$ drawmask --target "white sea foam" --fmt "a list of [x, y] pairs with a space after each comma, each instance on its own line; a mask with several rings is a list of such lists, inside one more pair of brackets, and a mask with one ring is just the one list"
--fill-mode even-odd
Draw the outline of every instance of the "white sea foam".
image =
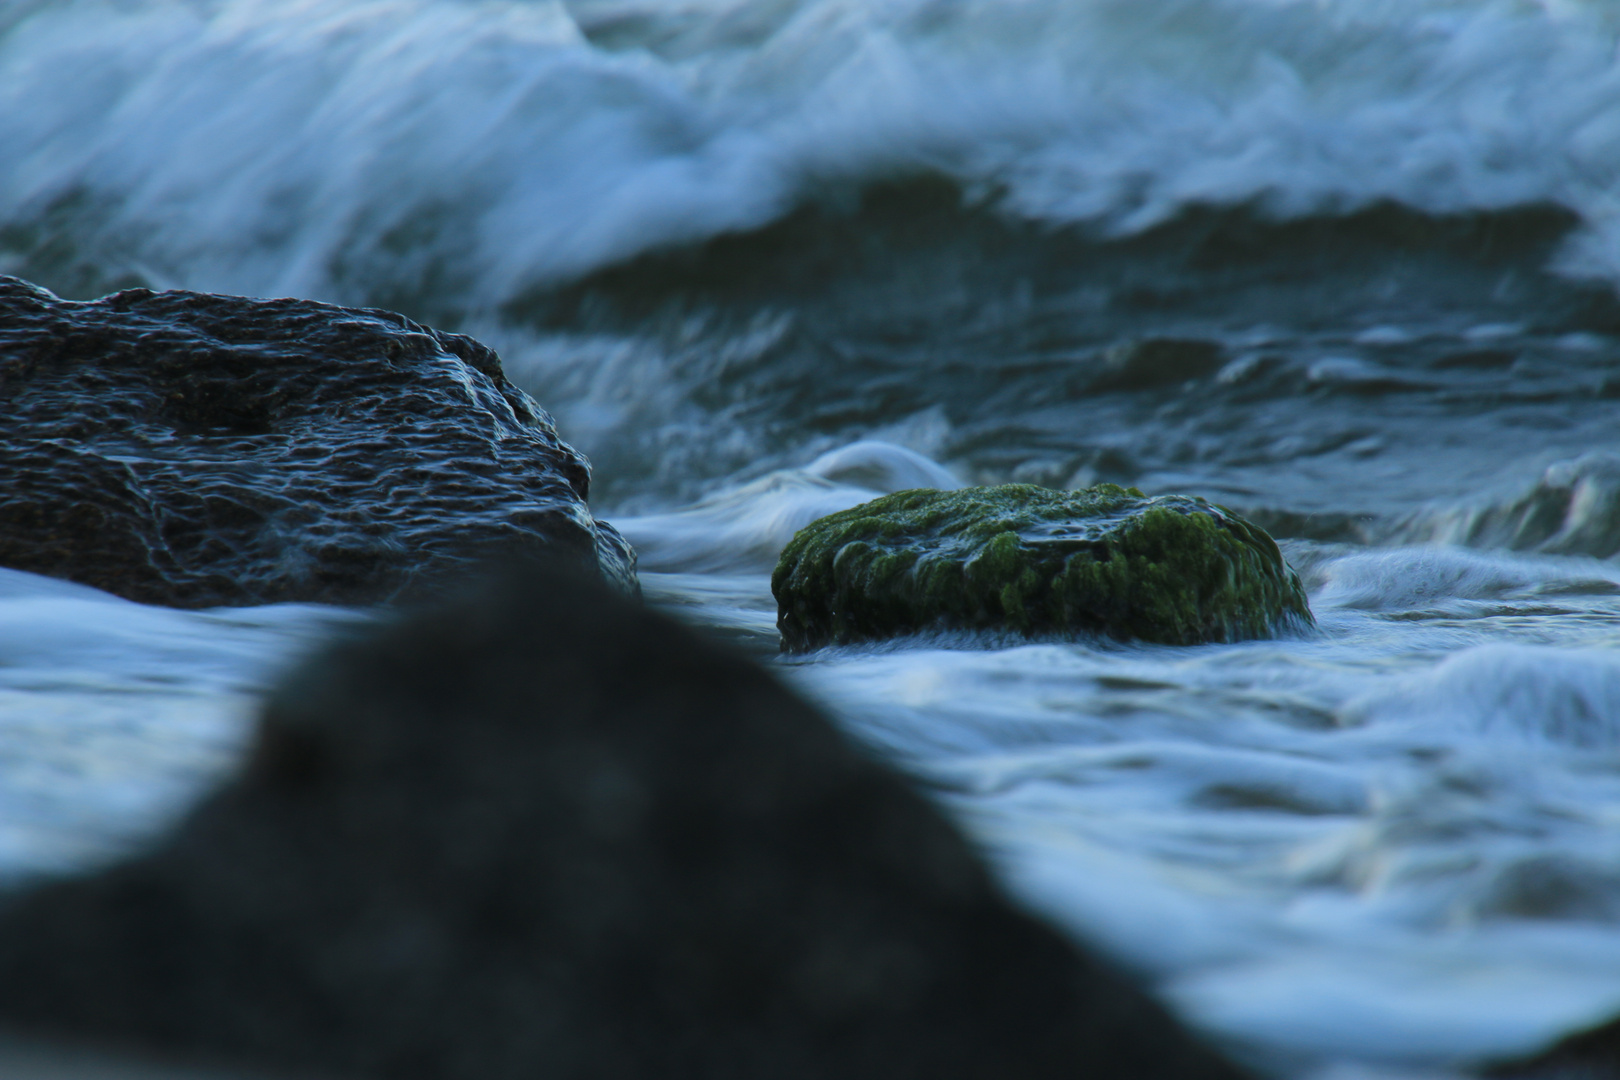
[[1580, 650], [1516, 644], [1490, 644], [1468, 649], [1450, 656], [1433, 669], [1351, 704], [1348, 712], [1358, 722], [1403, 722], [1422, 725], [1429, 731], [1447, 728], [1510, 740], [1545, 741], [1609, 751], [1620, 747], [1620, 655], [1611, 650]]
[[615, 525], [636, 547], [642, 568], [662, 572], [769, 572], [795, 533], [819, 517], [861, 504], [888, 492], [924, 487], [949, 489], [961, 486], [948, 469], [911, 450], [880, 440], [863, 440], [825, 453], [801, 470], [782, 470], [740, 487], [726, 489], [693, 506], [668, 513], [615, 519]]
[[886, 493], [922, 488], [952, 490], [963, 486], [948, 469], [913, 450], [880, 440], [869, 439], [859, 441], [824, 453], [806, 467], [805, 472], [835, 482]]
[[29, 226], [74, 194], [84, 197], [68, 233], [82, 254], [169, 285], [354, 300], [430, 292], [470, 309], [488, 309], [532, 284], [570, 276], [648, 248], [762, 225], [819, 185], [931, 168], [961, 178], [973, 191], [999, 191], [1009, 212], [1049, 221], [1090, 221], [1119, 233], [1146, 228], [1193, 204], [1256, 204], [1277, 216], [1340, 211], [1388, 198], [1433, 213], [1552, 203], [1573, 209], [1587, 225], [1563, 261], [1576, 271], [1620, 277], [1620, 84], [1614, 7], [1603, 3], [1322, 0], [1021, 0], [1015, 3], [926, 0], [728, 0], [670, 5], [660, 0], [347, 0], [61, 0], [22, 7], [0, 24], [0, 221]]
[[[1620, 793], [1608, 748], [1535, 727], [1540, 705], [1590, 691], [1609, 696], [1613, 660], [1593, 650], [1539, 665], [1546, 647], [1515, 644], [1453, 651], [1470, 636], [1414, 621], [1387, 635], [1380, 613], [1344, 613], [1322, 638], [1199, 649], [1038, 645], [993, 652], [914, 649], [793, 667], [795, 677], [838, 711], [852, 728], [927, 777], [989, 848], [1020, 898], [1153, 980], [1192, 1019], [1247, 1050], [1280, 1075], [1302, 1075], [1337, 1057], [1411, 1070], [1521, 1052], [1619, 1008], [1620, 874], [1609, 817]], [[1337, 712], [1348, 726], [1319, 725], [1311, 712]], [[1517, 650], [1521, 662], [1502, 663], [1494, 649]], [[1513, 636], [1506, 620], [1491, 630]]]
[[957, 811], [1023, 901], [1153, 981], [1188, 1017], [1280, 1076], [1331, 1075], [1407, 1076], [1524, 1052], [1620, 1009], [1620, 854], [1611, 837], [1620, 794], [1620, 673], [1611, 603], [1613, 567], [1593, 560], [1433, 547], [1366, 549], [1325, 547], [1310, 553], [1319, 635], [1191, 650], [1098, 642], [987, 648], [975, 642], [858, 650], [792, 663], [791, 676], [834, 709], [852, 730], [919, 774]]
[[[1022, 902], [1141, 974], [1194, 1022], [1284, 1077], [1392, 1079], [1523, 1051], [1620, 1008], [1620, 849], [1612, 838], [1620, 801], [1620, 667], [1612, 566], [1590, 559], [1433, 547], [1375, 549], [1291, 546], [1309, 570], [1320, 633], [1196, 649], [1100, 642], [924, 641], [791, 657], [777, 670], [823, 703], [849, 731], [907, 769], [966, 825]], [[331, 609], [285, 607], [203, 612], [160, 610], [14, 571], [0, 574], [0, 877], [93, 864], [157, 829], [231, 766], [251, 715], [251, 690], [330, 625]], [[935, 463], [890, 444], [867, 440], [678, 511], [621, 521], [659, 570], [644, 578], [649, 599], [727, 634], [764, 657], [775, 650], [768, 566], [802, 519], [922, 480], [956, 481]]]
[[650, 570], [665, 572], [742, 571], [769, 571], [794, 533], [818, 518], [872, 499], [878, 492], [836, 484], [799, 472], [779, 472], [735, 489], [727, 490], [694, 506], [669, 513], [617, 519], [615, 525], [637, 549], [639, 564]]
[[136, 604], [87, 587], [0, 567], [0, 883], [46, 870], [77, 869], [118, 852], [167, 823], [235, 764], [249, 730], [258, 691], [296, 654], [337, 623], [364, 617], [324, 606], [288, 605], [211, 612], [179, 611]]
[[1539, 558], [1445, 546], [1410, 546], [1367, 550], [1337, 558], [1309, 572], [1315, 586], [1313, 604], [1319, 608], [1349, 608], [1386, 611], [1439, 610], [1460, 601], [1526, 599], [1547, 594], [1612, 593], [1620, 583], [1620, 570], [1588, 559]]

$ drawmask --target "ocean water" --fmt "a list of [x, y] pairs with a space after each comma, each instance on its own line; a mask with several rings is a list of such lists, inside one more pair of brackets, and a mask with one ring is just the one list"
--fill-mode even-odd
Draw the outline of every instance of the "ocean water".
[[[957, 816], [1021, 900], [1138, 973], [1191, 1022], [1272, 1076], [1315, 1080], [1452, 1078], [1620, 1011], [1620, 8], [1592, 0], [9, 0], [0, 14], [0, 268], [77, 298], [136, 283], [384, 306], [487, 340], [596, 466], [594, 505], [637, 545], [649, 600], [726, 635], [811, 696]], [[795, 528], [885, 491], [1011, 480], [1074, 488], [1103, 480], [1210, 497], [1266, 525], [1307, 582], [1319, 627], [1272, 641], [1189, 648], [957, 635], [778, 658], [768, 572]], [[234, 766], [260, 689], [299, 654], [370, 613], [298, 605], [185, 613], [136, 605], [76, 586], [0, 570], [0, 878], [10, 883], [99, 864], [148, 840]]]

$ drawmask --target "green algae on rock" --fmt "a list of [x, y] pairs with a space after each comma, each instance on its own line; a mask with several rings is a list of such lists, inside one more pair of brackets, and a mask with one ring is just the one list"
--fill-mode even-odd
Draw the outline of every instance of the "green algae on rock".
[[1281, 622], [1313, 622], [1302, 586], [1269, 534], [1225, 509], [1189, 495], [1146, 497], [1138, 490], [1104, 483], [1078, 492], [1012, 484], [947, 491], [924, 489], [898, 492], [819, 519], [798, 532], [782, 553], [772, 579], [783, 650], [798, 651], [938, 629], [1006, 629], [1029, 636], [1092, 634], [1170, 644], [1224, 642], [1269, 637]]

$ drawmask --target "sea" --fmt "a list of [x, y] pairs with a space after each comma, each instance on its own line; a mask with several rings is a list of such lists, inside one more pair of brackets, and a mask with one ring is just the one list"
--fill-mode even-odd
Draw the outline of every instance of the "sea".
[[[636, 544], [647, 600], [732, 641], [824, 707], [853, 738], [909, 775], [973, 837], [1016, 900], [1130, 970], [1208, 1038], [1278, 1080], [1452, 1080], [1620, 1012], [1620, 6], [1612, 0], [0, 0], [0, 268], [76, 299], [139, 284], [383, 307], [485, 340], [594, 464], [593, 508]], [[889, 491], [1015, 481], [1071, 489], [1105, 481], [1207, 497], [1271, 529], [1307, 586], [1318, 625], [1264, 641], [1190, 647], [948, 634], [780, 657], [768, 577], [779, 549], [809, 520]], [[263, 688], [337, 628], [378, 618], [373, 610], [294, 605], [191, 611], [139, 605], [78, 585], [0, 569], [0, 880], [10, 886], [102, 865], [150, 843], [237, 765]]]

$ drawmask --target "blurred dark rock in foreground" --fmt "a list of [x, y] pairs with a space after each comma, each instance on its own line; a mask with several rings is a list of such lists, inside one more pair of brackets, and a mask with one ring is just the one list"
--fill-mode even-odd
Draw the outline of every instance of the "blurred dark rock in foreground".
[[497, 355], [471, 338], [431, 330], [387, 311], [346, 309], [302, 300], [272, 300], [136, 289], [86, 303], [65, 302], [16, 278], [0, 278], [0, 565], [79, 581], [139, 601], [192, 607], [289, 601], [371, 603], [408, 591], [492, 549], [539, 549], [597, 564], [604, 579], [634, 591], [634, 554], [612, 528], [593, 519], [587, 507], [589, 465], [558, 436], [545, 411], [504, 378]]
[[483, 1080], [585, 1078], [1055, 1078], [1097, 1080], [1235, 1080], [1240, 1075], [1125, 980], [1004, 900], [959, 832], [894, 773], [859, 754], [826, 720], [753, 663], [588, 581], [530, 568], [491, 578], [440, 607], [332, 647], [273, 694], [243, 774], [199, 807], [161, 849], [92, 877], [45, 884], [0, 908], [0, 1025], [33, 1037], [86, 1040], [295, 1075]]
[[1568, 1036], [1535, 1057], [1499, 1065], [1488, 1072], [1488, 1076], [1505, 1080], [1620, 1080], [1620, 1018], [1605, 1024]]

